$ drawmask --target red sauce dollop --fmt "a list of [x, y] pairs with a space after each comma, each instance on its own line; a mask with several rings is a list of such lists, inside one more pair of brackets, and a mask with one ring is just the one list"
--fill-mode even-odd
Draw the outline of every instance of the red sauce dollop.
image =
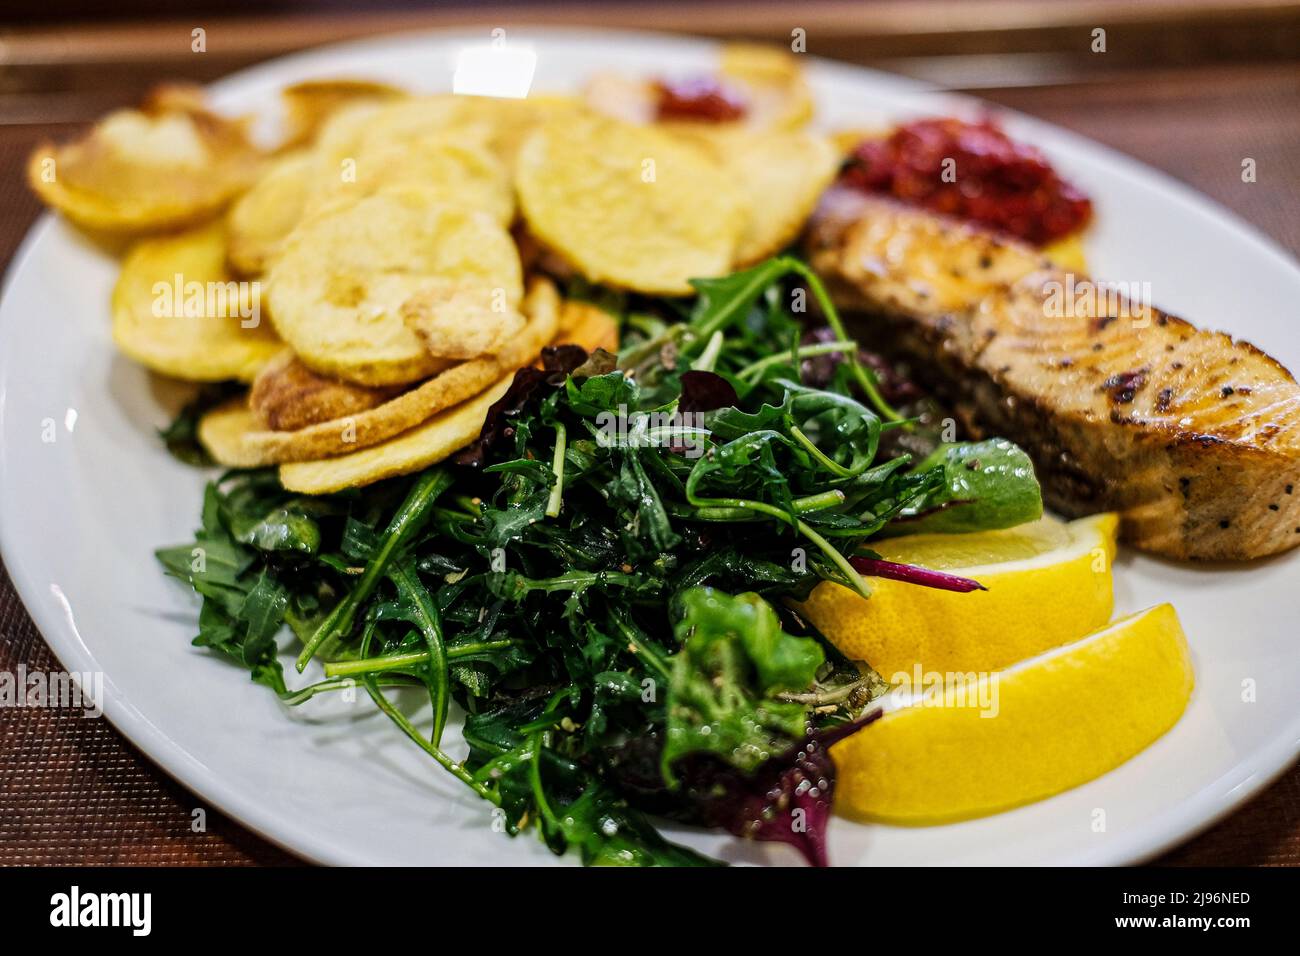
[[714, 77], [700, 76], [676, 80], [660, 80], [655, 85], [657, 97], [657, 120], [690, 120], [710, 122], [720, 122], [738, 120], [745, 116], [748, 106], [743, 96]]
[[955, 217], [969, 220], [1040, 246], [1080, 230], [1092, 218], [1092, 202], [1074, 186], [1061, 178], [1037, 149], [1011, 140], [996, 124], [988, 120], [971, 124], [951, 117], [920, 120], [897, 128], [886, 140], [866, 140], [856, 148], [842, 175], [842, 181], [859, 189], [884, 194]]

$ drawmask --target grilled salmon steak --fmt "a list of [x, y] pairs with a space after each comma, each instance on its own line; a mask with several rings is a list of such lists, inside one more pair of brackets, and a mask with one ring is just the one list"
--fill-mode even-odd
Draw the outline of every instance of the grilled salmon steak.
[[1033, 248], [915, 208], [845, 189], [832, 189], [823, 200], [807, 237], [811, 263], [844, 309], [869, 313], [872, 344], [909, 363], [917, 380], [935, 391], [974, 434], [998, 434], [1020, 443], [1033, 458], [1048, 506], [1070, 517], [1112, 509], [1122, 514], [1122, 538], [1145, 551], [1176, 558], [1247, 560], [1300, 545], [1300, 387], [1287, 369], [1251, 344], [1199, 328], [1140, 302], [1130, 301], [1053, 267]]

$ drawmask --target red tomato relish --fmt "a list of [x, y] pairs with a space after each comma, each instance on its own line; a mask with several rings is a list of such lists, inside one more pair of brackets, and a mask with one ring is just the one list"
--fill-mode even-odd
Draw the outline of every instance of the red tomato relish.
[[707, 76], [698, 76], [677, 80], [660, 80], [655, 85], [657, 100], [657, 120], [693, 120], [711, 122], [721, 122], [737, 120], [745, 116], [748, 106], [743, 95], [715, 78]]
[[865, 140], [855, 149], [842, 174], [842, 182], [865, 191], [881, 193], [952, 216], [969, 220], [1040, 246], [1080, 230], [1092, 217], [1092, 202], [1071, 184], [1061, 178], [1036, 148], [1012, 141], [992, 120], [970, 123], [952, 118], [925, 119], [901, 126], [884, 140]]

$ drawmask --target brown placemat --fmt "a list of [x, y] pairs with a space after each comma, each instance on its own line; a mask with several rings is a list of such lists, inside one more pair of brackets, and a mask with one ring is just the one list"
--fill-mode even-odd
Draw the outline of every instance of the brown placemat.
[[[42, 708], [0, 709], [0, 865], [293, 864], [297, 860], [228, 819], [160, 772], [104, 720], [83, 719], [78, 711]], [[1100, 84], [979, 91], [980, 95], [1076, 129], [1168, 171], [1233, 209], [1294, 251], [1300, 250], [1300, 84], [1296, 84], [1293, 64], [1171, 71]], [[1293, 767], [1272, 787], [1222, 823], [1158, 861], [1174, 865], [1300, 865], [1300, 768]], [[40, 139], [69, 135], [76, 127], [53, 125], [0, 126], [0, 262], [7, 263], [40, 209], [22, 180], [26, 155]], [[0, 671], [56, 671], [59, 666], [19, 601], [6, 574], [0, 577]], [[1256, 184], [1240, 183], [1241, 157], [1256, 157], [1260, 174]], [[198, 807], [206, 810], [206, 833], [191, 830], [192, 813]]]

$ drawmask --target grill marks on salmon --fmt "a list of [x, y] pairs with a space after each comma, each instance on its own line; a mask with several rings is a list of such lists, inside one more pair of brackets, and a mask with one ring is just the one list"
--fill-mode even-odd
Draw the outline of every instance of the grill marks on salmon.
[[843, 308], [871, 313], [873, 345], [910, 362], [918, 379], [950, 402], [965, 425], [977, 434], [999, 434], [1019, 443], [1033, 456], [1048, 506], [1071, 517], [1111, 509], [1121, 513], [1123, 539], [1144, 550], [1175, 558], [1244, 560], [1300, 546], [1300, 389], [1291, 373], [1255, 346], [1193, 325], [1149, 306], [1102, 294], [1086, 296], [1087, 280], [1055, 269], [1031, 248], [889, 200], [833, 189], [814, 218], [808, 239], [811, 262]]

